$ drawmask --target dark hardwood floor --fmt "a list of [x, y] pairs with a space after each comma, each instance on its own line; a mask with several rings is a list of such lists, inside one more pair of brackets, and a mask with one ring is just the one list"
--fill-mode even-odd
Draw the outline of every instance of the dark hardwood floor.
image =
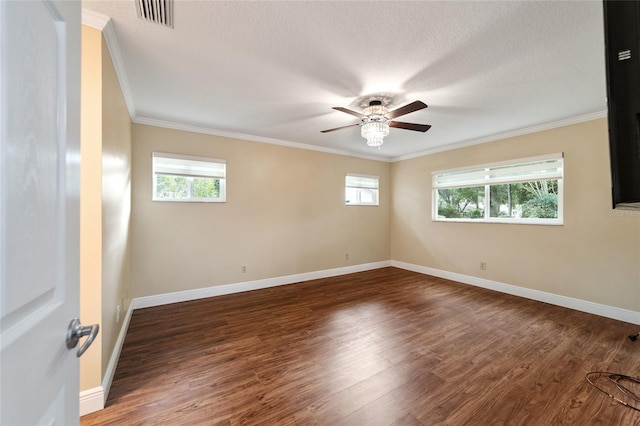
[[[386, 268], [372, 271], [196, 301], [143, 309], [134, 311], [105, 410], [81, 417], [81, 425], [295, 425], [560, 425], [640, 425], [640, 413], [619, 404], [588, 384], [584, 375], [590, 371], [609, 371], [640, 377], [640, 342], [631, 342], [626, 336], [637, 333], [639, 326], [402, 270]], [[604, 379], [598, 383], [614, 392]]]

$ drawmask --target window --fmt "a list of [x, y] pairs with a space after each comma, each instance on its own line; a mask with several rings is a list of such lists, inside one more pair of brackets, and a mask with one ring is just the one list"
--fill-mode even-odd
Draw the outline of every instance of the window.
[[378, 197], [379, 191], [379, 178], [376, 176], [368, 176], [351, 174], [347, 174], [345, 181], [345, 205], [379, 205]]
[[469, 168], [435, 172], [432, 175], [433, 201], [433, 220], [442, 221], [492, 222], [511, 223], [562, 224], [563, 200], [563, 155], [561, 154], [524, 159], [511, 162], [480, 166]]
[[153, 152], [153, 201], [202, 202], [226, 202], [226, 161], [217, 159]]

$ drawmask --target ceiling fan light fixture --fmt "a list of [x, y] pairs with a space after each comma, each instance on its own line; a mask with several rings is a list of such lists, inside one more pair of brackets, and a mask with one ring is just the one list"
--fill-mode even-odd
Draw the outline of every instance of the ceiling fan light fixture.
[[366, 139], [368, 146], [377, 147], [381, 146], [383, 144], [383, 140], [389, 133], [389, 124], [385, 122], [369, 122], [361, 125], [361, 133], [362, 137]]
[[426, 132], [432, 125], [419, 124], [393, 121], [397, 117], [411, 113], [428, 107], [421, 101], [415, 101], [402, 107], [389, 111], [383, 101], [374, 99], [370, 101], [368, 106], [363, 108], [362, 113], [358, 112], [342, 107], [333, 107], [333, 109], [342, 112], [358, 117], [360, 119], [360, 123], [320, 131], [326, 133], [352, 127], [361, 126], [361, 136], [366, 139], [368, 146], [380, 148], [383, 143], [384, 137], [388, 136], [390, 127], [422, 132]]
[[363, 109], [363, 114], [370, 117], [373, 116], [378, 116], [383, 117], [387, 114], [388, 110], [385, 106], [382, 105], [381, 101], [371, 101], [369, 106]]

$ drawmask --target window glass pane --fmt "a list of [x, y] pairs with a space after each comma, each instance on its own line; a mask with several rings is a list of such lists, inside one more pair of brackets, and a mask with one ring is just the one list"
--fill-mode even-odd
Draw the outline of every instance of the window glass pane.
[[358, 205], [362, 204], [371, 205], [378, 205], [378, 189], [370, 189], [354, 188], [346, 187], [345, 190], [345, 204]]
[[370, 176], [352, 175], [348, 174], [345, 180], [345, 204], [350, 205], [379, 205], [378, 197], [379, 177]]
[[186, 155], [154, 152], [152, 156], [153, 177], [154, 181], [152, 199], [158, 201], [215, 202], [226, 202], [225, 182], [226, 174], [226, 163], [224, 159], [219, 159]]
[[442, 220], [502, 223], [517, 223], [563, 225], [563, 155], [561, 153], [512, 161], [432, 173], [432, 187], [434, 199], [432, 215], [433, 220]]
[[457, 219], [457, 218], [472, 219], [484, 219], [484, 186], [477, 186], [473, 187], [440, 189], [437, 190], [438, 212], [438, 218]]
[[184, 199], [188, 198], [188, 184], [187, 177], [183, 176], [177, 176], [156, 174], [156, 198], [161, 199], [165, 198], [174, 199]]
[[522, 217], [522, 199], [525, 194], [521, 187], [522, 183], [513, 183], [515, 184], [492, 185], [490, 187], [490, 207], [489, 216], [493, 218], [497, 217], [508, 218], [517, 218]]
[[193, 177], [193, 196], [197, 198], [216, 198], [220, 197], [220, 179], [213, 178]]
[[374, 196], [373, 191], [369, 190], [363, 190], [365, 189], [361, 190], [360, 191], [360, 202], [362, 203], [366, 203], [370, 204], [374, 202]]
[[547, 181], [541, 181], [517, 183], [490, 186], [490, 217], [495, 218], [532, 218], [553, 219], [558, 218], [558, 180], [549, 180]]
[[345, 203], [348, 204], [357, 204], [357, 189], [353, 188], [345, 188]]

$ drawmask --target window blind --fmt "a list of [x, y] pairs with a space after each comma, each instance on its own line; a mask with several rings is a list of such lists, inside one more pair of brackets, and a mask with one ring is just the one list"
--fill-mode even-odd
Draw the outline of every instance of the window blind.
[[517, 160], [513, 162], [471, 167], [471, 168], [432, 172], [432, 184], [434, 189], [442, 188], [465, 187], [481, 186], [505, 183], [511, 183], [563, 179], [563, 153], [548, 156]]
[[345, 184], [347, 188], [375, 189], [378, 189], [378, 185], [379, 178], [377, 177], [351, 174], [347, 174], [346, 177]]
[[153, 172], [156, 174], [180, 176], [200, 177], [224, 179], [226, 172], [226, 164], [225, 160], [216, 159], [201, 157], [186, 156], [177, 154], [172, 154], [153, 152]]

